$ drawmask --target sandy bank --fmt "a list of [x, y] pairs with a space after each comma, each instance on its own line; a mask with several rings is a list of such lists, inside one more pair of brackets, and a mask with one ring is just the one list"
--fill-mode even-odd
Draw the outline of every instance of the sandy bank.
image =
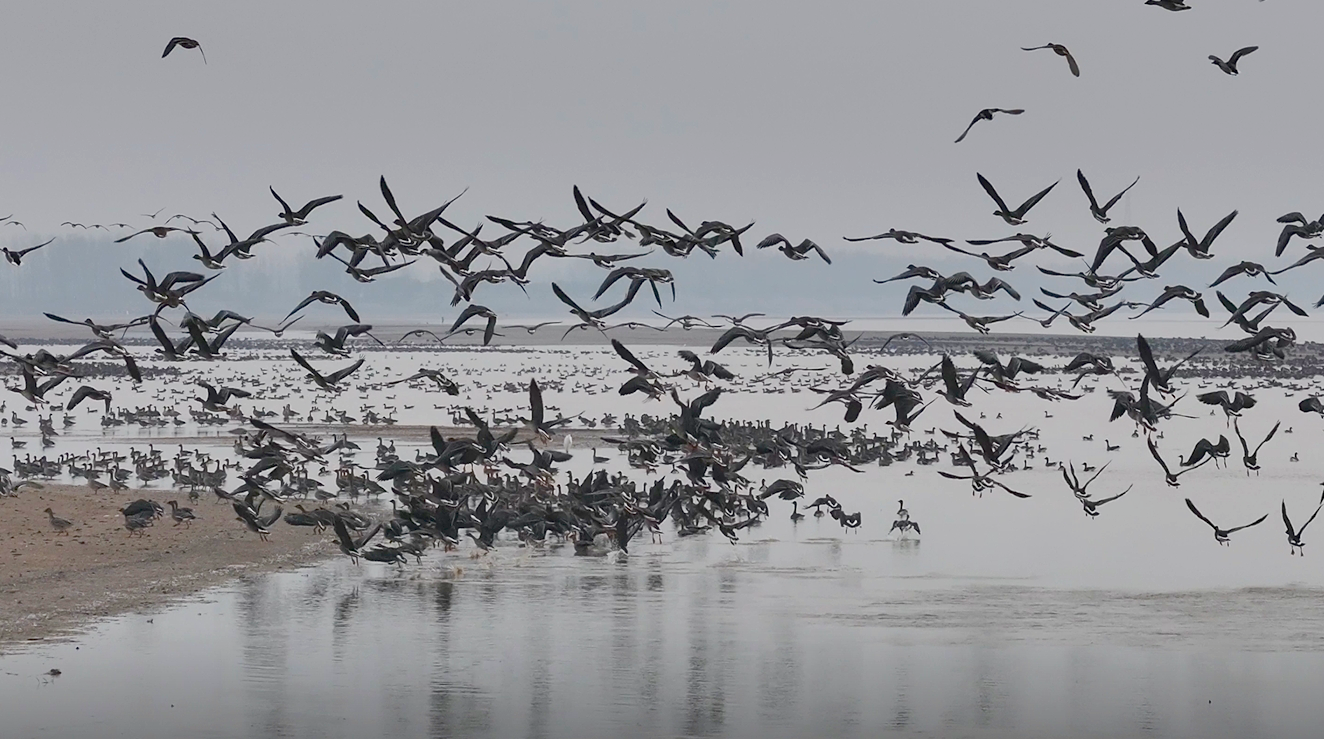
[[[173, 498], [188, 506], [185, 494], [175, 491], [151, 490], [93, 494], [86, 487], [48, 484], [42, 489], [24, 488], [16, 497], [0, 498], [0, 650], [21, 641], [56, 637], [97, 618], [150, 609], [173, 598], [199, 591], [241, 575], [298, 566], [336, 552], [329, 534], [315, 534], [309, 529], [278, 525], [267, 543], [243, 528], [228, 505], [219, 505], [206, 498], [192, 505], [199, 520], [188, 527], [174, 526], [168, 514], [140, 537], [128, 535], [118, 509], [140, 496], [163, 503]], [[66, 535], [57, 535], [43, 510], [47, 507], [76, 524]]]

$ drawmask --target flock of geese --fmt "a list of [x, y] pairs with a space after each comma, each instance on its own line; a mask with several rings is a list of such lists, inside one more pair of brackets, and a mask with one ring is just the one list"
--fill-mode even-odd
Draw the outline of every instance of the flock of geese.
[[[282, 523], [331, 530], [341, 551], [350, 558], [403, 564], [432, 546], [493, 548], [504, 534], [529, 544], [564, 538], [583, 554], [627, 547], [643, 529], [660, 538], [668, 518], [679, 537], [715, 530], [733, 542], [769, 515], [767, 500], [787, 501], [797, 522], [810, 471], [914, 454], [931, 464], [944, 449], [956, 471], [937, 470], [943, 478], [964, 481], [976, 495], [995, 490], [1028, 499], [1005, 479], [1018, 468], [1016, 454], [1035, 449], [1033, 428], [997, 434], [971, 415], [974, 391], [1029, 392], [1049, 402], [1075, 401], [1100, 378], [1110, 378], [1111, 420], [1128, 419], [1142, 436], [1167, 486], [1178, 487], [1184, 475], [1233, 454], [1226, 435], [1199, 443], [1174, 465], [1158, 444], [1180, 401], [1178, 374], [1197, 354], [1169, 362], [1137, 335], [1138, 386], [1106, 356], [1083, 352], [1061, 368], [981, 349], [972, 368], [962, 371], [948, 354], [924, 371], [906, 373], [878, 364], [861, 365], [846, 321], [811, 315], [753, 325], [762, 314], [713, 318], [664, 315], [666, 299], [677, 300], [673, 272], [637, 261], [656, 254], [668, 259], [745, 257], [746, 246], [778, 250], [788, 261], [833, 260], [814, 239], [749, 235], [755, 224], [684, 218], [667, 208], [664, 220], [644, 217], [645, 203], [618, 208], [572, 189], [576, 219], [562, 229], [540, 220], [493, 216], [466, 227], [448, 210], [459, 198], [407, 212], [383, 177], [377, 182], [381, 203], [356, 203], [367, 231], [355, 236], [351, 226], [296, 233], [342, 195], [315, 196], [296, 209], [272, 188], [277, 220], [240, 236], [220, 218], [178, 214], [115, 239], [116, 244], [149, 237], [190, 245], [202, 271], [155, 272], [144, 260], [119, 272], [146, 300], [144, 315], [114, 325], [47, 314], [52, 321], [85, 326], [93, 338], [69, 355], [38, 349], [28, 352], [1, 336], [21, 382], [10, 389], [35, 408], [56, 406], [47, 396], [61, 386], [78, 386], [62, 406], [68, 411], [87, 400], [102, 402], [109, 418], [113, 393], [86, 381], [90, 358], [119, 363], [134, 382], [143, 380], [141, 363], [224, 363], [228, 341], [241, 329], [270, 333], [275, 341], [312, 310], [350, 322], [316, 335], [313, 347], [339, 364], [321, 365], [285, 342], [310, 391], [332, 399], [355, 387], [369, 342], [384, 346], [360, 311], [336, 291], [314, 290], [271, 327], [231, 310], [197, 316], [188, 302], [235, 265], [278, 238], [308, 238], [308, 258], [338, 262], [355, 282], [370, 283], [417, 264], [436, 267], [454, 289], [449, 302], [461, 311], [445, 332], [413, 330], [404, 339], [444, 342], [475, 335], [485, 347], [504, 330], [608, 333], [617, 329], [657, 330], [656, 322], [608, 322], [636, 301], [652, 302], [668, 327], [716, 329], [708, 357], [682, 351], [683, 368], [672, 370], [646, 364], [619, 338], [608, 337], [620, 364], [619, 394], [657, 399], [671, 413], [602, 439], [654, 481], [602, 470], [560, 481], [559, 469], [573, 454], [549, 442], [583, 420], [551, 412], [538, 377], [528, 380], [521, 421], [531, 440], [516, 444], [519, 427], [493, 425], [467, 402], [458, 402], [470, 432], [448, 437], [434, 425], [429, 447], [411, 459], [380, 448], [371, 473], [337, 475], [338, 490], [325, 492], [308, 473], [356, 447], [344, 436], [326, 442], [293, 423], [244, 414], [238, 405], [263, 393], [199, 380], [201, 412], [223, 414], [246, 429], [236, 440], [238, 486], [228, 490], [214, 479], [201, 484], [233, 509], [237, 522], [264, 540]], [[893, 241], [903, 246], [957, 253], [998, 274], [982, 281], [966, 270], [947, 275], [919, 262], [880, 283], [924, 281], [910, 286], [900, 310], [906, 316], [925, 305], [952, 313], [980, 335], [1017, 318], [1047, 327], [1063, 322], [1086, 334], [1122, 309], [1139, 309], [1131, 318], [1183, 304], [1211, 319], [1203, 290], [1282, 275], [1324, 256], [1311, 242], [1324, 234], [1324, 219], [1285, 213], [1273, 258], [1300, 244], [1306, 250], [1278, 269], [1245, 260], [1229, 266], [1207, 289], [1169, 283], [1147, 300], [1128, 300], [1180, 259], [1215, 260], [1214, 245], [1239, 214], [1233, 210], [1198, 237], [1178, 209], [1179, 237], [1164, 249], [1139, 225], [1112, 225], [1111, 211], [1139, 180], [1100, 203], [1083, 171], [1075, 173], [1090, 214], [1104, 229], [1092, 256], [1028, 232], [966, 241], [893, 229], [850, 242]], [[834, 365], [840, 381], [814, 387], [824, 405], [841, 404], [849, 431], [722, 422], [711, 413], [737, 375], [714, 358], [734, 343], [755, 348], [771, 367], [778, 351], [822, 356]], [[549, 286], [568, 318], [532, 326], [502, 326], [499, 311], [483, 302], [485, 286], [507, 282], [533, 290], [534, 266], [564, 259], [583, 260], [605, 271], [592, 295]], [[1297, 338], [1291, 327], [1269, 325], [1279, 308], [1304, 317], [1306, 311], [1280, 292], [1256, 289], [1239, 300], [1214, 290], [1227, 321], [1246, 334], [1223, 350], [1267, 363], [1288, 361]], [[956, 305], [958, 294], [979, 301], [1023, 299], [1010, 277], [1039, 252], [1083, 260], [1076, 274], [1037, 267], [1038, 273], [1070, 282], [1031, 300], [1044, 314], [975, 315]], [[1256, 399], [1236, 388], [1199, 394], [1197, 402], [1221, 408], [1238, 437], [1247, 473], [1259, 472], [1259, 452], [1280, 426], [1252, 446], [1236, 422]], [[1012, 207], [988, 177], [975, 173], [1003, 225], [1022, 230], [1059, 183], [1050, 184]], [[958, 409], [945, 447], [908, 441], [917, 418], [938, 398]], [[422, 368], [387, 381], [463, 399], [467, 384], [437, 369]], [[1091, 518], [1129, 491], [1096, 498], [1078, 476], [1073, 463], [1057, 463], [1066, 484]], [[124, 507], [125, 528], [135, 536], [167, 514], [163, 506], [144, 498]], [[362, 494], [390, 495], [392, 514], [379, 520], [333, 501]], [[849, 529], [859, 529], [862, 517], [825, 495], [805, 506]], [[1280, 510], [1292, 554], [1302, 553], [1304, 533], [1324, 502], [1294, 527], [1285, 500]], [[1234, 532], [1263, 523], [1269, 514], [1238, 527], [1216, 524], [1187, 497], [1186, 506], [1225, 545]], [[151, 356], [134, 355], [124, 333], [143, 326], [157, 344]], [[868, 434], [856, 425], [864, 412], [890, 410], [887, 434]], [[16, 458], [15, 470], [0, 474], [0, 493], [19, 492], [9, 476], [50, 466]], [[1023, 114], [1022, 109], [982, 109], [957, 140], [962, 142], [979, 122]], [[919, 535], [920, 527], [901, 502], [890, 532]], [[1025, 51], [1052, 50], [1076, 77], [1082, 69], [1067, 47], [1049, 43]], [[3, 253], [17, 269], [52, 241]], [[1232, 76], [1254, 45], [1211, 63]], [[790, 473], [757, 485], [743, 472], [751, 465]], [[194, 510], [169, 501], [174, 524], [188, 526]], [[1070, 387], [1034, 382], [1049, 371], [1075, 377]], [[203, 48], [192, 38], [176, 37], [162, 53]], [[1324, 403], [1313, 396], [1300, 401], [1301, 412], [1324, 414]], [[72, 523], [46, 509], [52, 530], [66, 534]], [[1145, 0], [1168, 11], [1188, 10], [1179, 0]], [[287, 509], [295, 499], [319, 499], [326, 507]], [[125, 224], [68, 224], [71, 228], [126, 228]], [[925, 340], [902, 332], [887, 343]]]

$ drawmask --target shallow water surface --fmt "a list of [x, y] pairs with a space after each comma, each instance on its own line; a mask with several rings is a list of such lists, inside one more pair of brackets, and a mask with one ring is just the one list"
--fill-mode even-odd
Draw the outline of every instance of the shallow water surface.
[[[1279, 417], [1284, 429], [1262, 453], [1260, 474], [1206, 464], [1170, 489], [1129, 421], [1107, 422], [1111, 381], [1075, 403], [1027, 402], [1028, 393], [982, 393], [974, 410], [992, 434], [1038, 428], [1042, 449], [1003, 482], [1034, 497], [1021, 501], [996, 490], [974, 497], [967, 482], [942, 478], [935, 468], [901, 463], [854, 472], [838, 467], [810, 473], [805, 499], [831, 493], [864, 524], [850, 533], [825, 516], [791, 524], [789, 503], [771, 499], [771, 517], [732, 545], [718, 535], [677, 540], [668, 524], [664, 542], [633, 541], [630, 556], [573, 557], [571, 547], [524, 548], [508, 539], [489, 555], [435, 552], [405, 570], [336, 560], [295, 572], [249, 578], [154, 614], [106, 620], [72, 643], [31, 645], [0, 658], [0, 736], [105, 737], [370, 736], [559, 737], [1035, 736], [1318, 737], [1324, 710], [1315, 693], [1324, 676], [1324, 573], [1319, 555], [1290, 557], [1278, 511], [1284, 500], [1298, 522], [1320, 501], [1312, 450], [1324, 434], [1294, 407], [1304, 389], [1257, 388], [1260, 405], [1243, 416], [1241, 429], [1260, 438]], [[482, 357], [491, 376], [472, 401], [502, 415], [523, 413], [527, 377], [561, 374], [564, 388], [546, 395], [563, 413], [671, 413], [675, 405], [616, 396], [617, 360], [600, 347], [590, 353], [511, 352]], [[804, 387], [817, 380], [792, 375], [791, 387], [733, 386], [712, 409], [715, 417], [838, 424], [840, 408], [808, 409], [821, 398]], [[339, 409], [399, 404], [401, 423], [445, 423], [447, 401], [423, 391], [398, 388], [344, 394]], [[1226, 419], [1187, 399], [1180, 408], [1193, 417], [1165, 422], [1160, 446], [1171, 465], [1200, 437], [1232, 436]], [[1046, 459], [1109, 465], [1090, 490], [1099, 497], [1132, 490], [1089, 520]], [[124, 427], [106, 432], [82, 422], [59, 439], [60, 446], [115, 448], [169, 438]], [[1225, 526], [1270, 517], [1221, 548], [1182, 502], [1187, 495]], [[936, 429], [959, 429], [949, 406], [939, 402], [916, 425], [913, 440], [944, 439]], [[921, 540], [887, 536], [900, 498], [924, 530]], [[733, 351], [728, 363], [743, 376], [756, 376], [766, 361], [757, 352]], [[382, 355], [380, 374], [395, 377], [420, 358]], [[269, 397], [269, 410], [293, 401], [305, 415], [324, 398]], [[585, 475], [592, 457], [581, 448], [564, 470]], [[648, 362], [674, 357], [675, 347], [640, 349]], [[754, 483], [793, 472], [746, 468]], [[628, 470], [615, 450], [600, 449], [610, 470]], [[223, 459], [231, 436], [220, 431], [210, 449]], [[888, 363], [928, 366], [934, 358], [913, 357]], [[237, 376], [267, 367], [226, 365]], [[424, 443], [401, 443], [406, 459]], [[886, 413], [861, 419], [879, 429]], [[1184, 380], [1183, 393], [1209, 388]], [[223, 510], [200, 502], [201, 516]]]
[[1324, 712], [1313, 692], [1324, 672], [1319, 589], [1249, 588], [1167, 593], [1040, 586], [1035, 579], [950, 577], [925, 571], [929, 542], [836, 538], [825, 522], [810, 519], [788, 538], [734, 545], [712, 539], [636, 547], [631, 557], [574, 558], [566, 547], [537, 551], [509, 546], [480, 559], [439, 554], [406, 571], [336, 561], [295, 572], [251, 578], [159, 613], [112, 619], [71, 644], [42, 645], [0, 658], [0, 708], [8, 736], [486, 736], [490, 737], [695, 736], [1315, 736]]

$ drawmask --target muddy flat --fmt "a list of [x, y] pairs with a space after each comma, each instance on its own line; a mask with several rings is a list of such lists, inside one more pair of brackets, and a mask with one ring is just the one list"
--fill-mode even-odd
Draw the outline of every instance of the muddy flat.
[[[55, 637], [99, 617], [148, 610], [172, 598], [193, 593], [241, 575], [299, 566], [335, 552], [330, 533], [316, 534], [310, 529], [279, 525], [266, 543], [238, 522], [231, 507], [204, 498], [193, 505], [179, 492], [179, 504], [192, 507], [198, 519], [187, 526], [175, 526], [168, 513], [140, 535], [129, 535], [119, 509], [139, 497], [152, 498], [164, 505], [177, 494], [172, 491], [148, 490], [97, 494], [82, 486], [48, 484], [40, 489], [25, 487], [18, 495], [0, 499], [0, 647], [20, 641]], [[44, 509], [48, 507], [75, 524], [64, 534], [55, 532]]]

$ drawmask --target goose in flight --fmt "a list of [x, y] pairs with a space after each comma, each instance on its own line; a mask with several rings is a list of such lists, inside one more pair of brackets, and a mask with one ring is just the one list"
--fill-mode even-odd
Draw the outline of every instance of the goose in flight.
[[53, 238], [47, 241], [25, 249], [13, 250], [6, 248], [0, 249], [7, 261], [14, 266], [21, 266], [22, 259], [28, 254], [52, 243], [55, 239]]
[[1081, 280], [1089, 287], [1101, 290], [1107, 290], [1119, 287], [1127, 282], [1134, 282], [1144, 278], [1140, 277], [1126, 278], [1122, 276], [1113, 277], [1099, 274], [1092, 269], [1087, 268], [1083, 271], [1075, 273], [1065, 273], [1053, 270], [1040, 266], [1035, 266], [1038, 271], [1049, 276], [1077, 278]]
[[815, 252], [826, 264], [831, 264], [831, 260], [821, 247], [809, 239], [802, 240], [798, 245], [794, 245], [785, 237], [778, 233], [773, 233], [757, 244], [757, 248], [761, 249], [776, 246], [778, 250], [794, 261], [808, 259], [810, 252]]
[[1013, 384], [1016, 378], [1020, 373], [1031, 374], [1037, 374], [1045, 371], [1046, 367], [1034, 361], [1018, 356], [1012, 356], [1004, 365], [995, 352], [978, 348], [972, 353], [984, 366], [985, 370], [995, 384], [1005, 389], [1019, 389]]
[[731, 322], [732, 326], [739, 326], [743, 324], [743, 322], [751, 318], [758, 317], [763, 317], [767, 314], [755, 312], [739, 316], [734, 316], [723, 314], [715, 314], [711, 317], [725, 319]]
[[[1224, 270], [1216, 280], [1208, 286], [1212, 288], [1238, 275], [1245, 275], [1251, 277], [1263, 276], [1272, 284], [1276, 284], [1270, 272], [1266, 270], [1264, 266], [1258, 263], [1243, 261]], [[1312, 255], [1317, 254], [1324, 258], [1324, 253], [1312, 252]], [[1285, 271], [1291, 267], [1279, 271]]]
[[1294, 528], [1289, 518], [1284, 499], [1281, 510], [1291, 554], [1304, 556], [1302, 536], [1305, 530], [1318, 514], [1320, 510], [1324, 505], [1324, 496], [1320, 503], [1307, 521], [1298, 529]]
[[1202, 294], [1182, 285], [1166, 286], [1161, 294], [1141, 312], [1129, 318], [1133, 320], [1161, 307], [1168, 302], [1175, 299], [1181, 299], [1191, 302], [1195, 309], [1201, 316], [1206, 318], [1210, 317], [1210, 313], [1203, 299]]
[[1120, 291], [1121, 286], [1116, 286], [1109, 289], [1087, 294], [1081, 294], [1074, 291], [1068, 294], [1057, 293], [1041, 287], [1040, 291], [1047, 297], [1071, 300], [1089, 310], [1100, 310], [1104, 307], [1102, 301], [1113, 296]]
[[1077, 498], [1083, 500], [1090, 497], [1087, 491], [1088, 486], [1103, 473], [1103, 472], [1112, 462], [1108, 462], [1096, 470], [1095, 474], [1088, 479], [1083, 484], [1080, 480], [1074, 468], [1074, 463], [1069, 463], [1067, 468], [1058, 466], [1064, 480], [1070, 489]]
[[578, 328], [594, 328], [600, 331], [605, 331], [604, 319], [618, 312], [629, 304], [634, 298], [646, 280], [632, 280], [626, 294], [622, 300], [614, 305], [592, 311], [588, 311], [581, 307], [562, 290], [556, 283], [552, 283], [553, 291], [557, 298], [570, 308], [570, 313], [581, 321], [574, 325], [567, 330], [565, 335]]
[[551, 439], [554, 431], [559, 427], [567, 424], [579, 416], [560, 417], [550, 420], [546, 419], [541, 390], [536, 380], [531, 378], [529, 387], [530, 409], [530, 416], [528, 422], [538, 436], [545, 441]]
[[106, 414], [110, 412], [110, 408], [112, 397], [110, 392], [99, 390], [87, 385], [83, 385], [76, 390], [74, 394], [65, 406], [65, 411], [71, 411], [76, 407], [85, 399], [99, 400], [104, 401]]
[[1262, 447], [1272, 439], [1282, 423], [1277, 421], [1270, 431], [1259, 444], [1255, 446], [1254, 450], [1251, 450], [1245, 438], [1240, 432], [1238, 420], [1233, 418], [1233, 427], [1243, 449], [1243, 463], [1249, 475], [1252, 470], [1257, 473], [1260, 469], [1257, 459], [1258, 453]]
[[1055, 311], [1050, 307], [1037, 299], [1031, 300], [1037, 307], [1050, 313], [1047, 318], [1038, 322], [1046, 328], [1050, 327], [1053, 321], [1060, 316], [1065, 318], [1073, 327], [1084, 333], [1094, 333], [1096, 329], [1094, 322], [1101, 320], [1124, 307], [1133, 307], [1137, 304], [1121, 301], [1113, 305], [1081, 315], [1071, 314], [1068, 310], [1070, 303]]
[[[1229, 318], [1222, 326], [1226, 326], [1245, 317], [1249, 312], [1258, 306], [1263, 305], [1272, 306], [1283, 305], [1298, 316], [1307, 317], [1308, 313], [1288, 299], [1285, 295], [1269, 291], [1255, 291], [1248, 294], [1247, 298], [1232, 312]], [[1320, 307], [1317, 303], [1316, 307]]]
[[1191, 499], [1186, 498], [1185, 503], [1194, 515], [1213, 529], [1215, 541], [1221, 545], [1229, 545], [1229, 539], [1231, 534], [1237, 531], [1256, 526], [1268, 518], [1266, 514], [1253, 522], [1245, 525], [1224, 529], [1221, 528], [1208, 519], [1205, 515], [1200, 512]]
[[937, 303], [947, 310], [956, 314], [972, 329], [980, 333], [985, 335], [991, 332], [989, 324], [1004, 322], [1024, 315], [1019, 312], [1003, 316], [973, 316], [965, 313], [944, 303]]
[[[345, 272], [358, 282], [363, 283], [369, 283], [374, 282], [377, 276], [390, 273], [412, 265], [417, 260], [412, 260], [368, 268], [359, 267], [351, 262], [347, 262], [335, 254], [331, 254], [332, 258], [346, 266]], [[472, 281], [466, 278], [465, 282], [457, 286], [457, 299], [452, 301], [452, 305], [458, 304], [458, 296], [467, 289], [470, 293], [480, 277]], [[449, 277], [449, 273], [443, 271], [443, 275]]]
[[[1009, 271], [1014, 269], [1013, 261], [1044, 248], [1051, 248], [1066, 256], [1079, 257], [1084, 255], [1057, 246], [1047, 241], [1041, 241], [1037, 243], [1027, 243], [1022, 247], [1002, 255], [989, 255], [986, 251], [978, 253], [948, 244], [944, 245], [948, 250], [984, 260], [990, 269], [997, 271]], [[1008, 241], [1020, 241], [1016, 236], [1003, 239], [993, 240], [978, 240], [966, 242], [975, 245], [983, 245]]]
[[910, 264], [905, 271], [893, 277], [883, 280], [872, 280], [877, 284], [885, 284], [895, 281], [911, 279], [916, 277], [938, 281], [942, 281], [943, 277], [939, 272], [927, 266]]
[[1181, 475], [1199, 468], [1212, 459], [1212, 456], [1206, 456], [1197, 464], [1185, 468], [1173, 473], [1161, 456], [1155, 441], [1152, 437], [1148, 439], [1148, 447], [1151, 454], [1160, 465], [1164, 472], [1166, 484], [1171, 487], [1180, 487], [1178, 479]]
[[194, 383], [207, 392], [207, 397], [196, 399], [202, 403], [204, 409], [210, 412], [225, 412], [229, 410], [228, 403], [233, 398], [250, 398], [252, 394], [244, 390], [224, 386], [218, 389], [203, 379], [197, 379]]
[[1080, 77], [1080, 71], [1076, 61], [1068, 49], [1064, 45], [1053, 43], [1049, 43], [1041, 46], [1031, 47], [1021, 47], [1023, 51], [1051, 50], [1057, 55], [1065, 58], [1068, 64], [1071, 73], [1076, 77]]
[[1010, 454], [1005, 460], [1002, 456], [1010, 451], [1014, 454], [1013, 446], [1018, 439], [1025, 434], [1025, 430], [997, 436], [992, 436], [980, 425], [967, 419], [959, 411], [954, 411], [953, 415], [959, 422], [970, 430], [977, 445], [975, 448], [989, 466], [998, 471], [1006, 470], [1011, 464]]
[[1324, 416], [1324, 402], [1317, 396], [1310, 396], [1299, 402], [1298, 407], [1300, 411], [1307, 413], [1317, 413]]
[[977, 380], [981, 370], [977, 368], [971, 371], [969, 377], [962, 381], [959, 377], [953, 361], [949, 355], [944, 354], [941, 361], [941, 374], [944, 390], [940, 393], [950, 404], [968, 408], [972, 404], [966, 400], [966, 396]]
[[115, 240], [114, 243], [124, 243], [140, 235], [146, 234], [150, 234], [160, 239], [166, 238], [172, 232], [191, 233], [189, 229], [166, 226], [153, 226], [133, 233]]
[[1014, 210], [1009, 209], [1004, 201], [991, 184], [982, 174], [977, 173], [977, 178], [982, 187], [999, 207], [993, 214], [1003, 219], [1008, 225], [1019, 226], [1026, 222], [1025, 217], [1032, 208], [1056, 186], [1056, 182], [1031, 197]]
[[1175, 12], [1180, 11], [1189, 10], [1190, 6], [1185, 3], [1185, 0], [1146, 0], [1145, 4], [1156, 6], [1163, 9]]
[[43, 313], [47, 318], [54, 321], [73, 325], [89, 327], [98, 338], [112, 340], [114, 332], [131, 328], [147, 323], [149, 318], [145, 316], [134, 319], [127, 323], [102, 325], [96, 323], [89, 318], [80, 321], [76, 321], [62, 317], [52, 313]]
[[1202, 349], [1198, 347], [1182, 360], [1163, 370], [1159, 369], [1148, 341], [1141, 335], [1137, 335], [1137, 349], [1144, 367], [1146, 378], [1149, 382], [1150, 386], [1161, 393], [1168, 394], [1175, 392], [1170, 383], [1175, 374], [1176, 370], [1199, 354]]
[[1210, 252], [1213, 242], [1231, 222], [1238, 215], [1238, 211], [1234, 210], [1209, 229], [1203, 239], [1197, 241], [1191, 232], [1180, 209], [1178, 209], [1178, 223], [1185, 239], [1184, 243], [1189, 253], [1196, 259], [1209, 259], [1213, 256]]
[[371, 334], [372, 325], [363, 324], [353, 324], [345, 326], [340, 326], [333, 335], [320, 330], [315, 336], [315, 344], [326, 353], [336, 356], [347, 357], [351, 354], [345, 347], [345, 343], [348, 338], [365, 335], [377, 342], [381, 346], [386, 346], [379, 339]]
[[729, 329], [718, 338], [710, 350], [710, 354], [717, 354], [735, 339], [742, 339], [748, 343], [756, 345], [761, 345], [766, 347], [769, 367], [772, 362], [772, 343], [769, 337], [770, 331], [761, 331], [744, 326], [737, 325]]
[[871, 236], [863, 237], [842, 237], [846, 242], [860, 242], [874, 240], [893, 239], [899, 243], [911, 245], [916, 244], [921, 240], [942, 245], [950, 244], [953, 240], [945, 238], [927, 236], [916, 232], [903, 231], [891, 228], [889, 231]]
[[376, 524], [363, 535], [357, 539], [351, 536], [343, 516], [337, 515], [333, 522], [333, 527], [337, 537], [340, 550], [357, 565], [362, 554], [361, 550], [371, 541], [381, 529], [381, 524]]
[[[1253, 335], [1225, 346], [1224, 350], [1230, 353], [1251, 352], [1253, 357], [1266, 360], [1274, 358], [1281, 359], [1286, 358], [1285, 349], [1295, 343], [1297, 334], [1290, 328], [1281, 328], [1265, 327]], [[1263, 313], [1254, 320], [1263, 318]]]
[[964, 445], [960, 445], [958, 453], [963, 460], [963, 464], [971, 470], [971, 475], [959, 475], [941, 470], [937, 471], [940, 476], [950, 479], [963, 480], [971, 480], [972, 494], [982, 495], [984, 491], [995, 487], [1001, 489], [1015, 497], [1023, 499], [1032, 496], [1017, 491], [1007, 486], [992, 476], [992, 471], [981, 475], [975, 467], [975, 463], [968, 451], [964, 449]]
[[243, 522], [250, 531], [258, 534], [263, 541], [267, 541], [271, 526], [284, 514], [282, 508], [278, 506], [273, 514], [263, 517], [247, 503], [243, 501], [233, 501], [232, 506], [236, 513], [239, 520]]
[[1204, 404], [1221, 407], [1229, 419], [1239, 416], [1241, 411], [1256, 406], [1256, 401], [1254, 397], [1237, 390], [1231, 399], [1226, 390], [1218, 390], [1197, 395], [1197, 399]]
[[277, 231], [291, 227], [292, 224], [284, 222], [261, 227], [252, 232], [248, 238], [241, 240], [215, 212], [212, 216], [231, 242], [221, 252], [222, 257], [232, 255], [241, 260], [250, 259], [254, 257], [250, 250], [259, 243], [267, 242], [267, 236]]
[[1324, 249], [1312, 249], [1294, 263], [1283, 268], [1272, 272], [1265, 272], [1266, 278], [1273, 282], [1271, 275], [1278, 275], [1299, 267], [1303, 266], [1319, 259], [1324, 258]]
[[975, 124], [981, 121], [991, 121], [995, 114], [1018, 115], [1024, 113], [1024, 109], [1012, 109], [991, 108], [981, 110], [975, 117], [959, 137], [954, 142], [959, 143], [963, 141]]
[[658, 288], [658, 284], [670, 285], [673, 302], [676, 300], [674, 275], [668, 270], [663, 269], [626, 266], [616, 268], [609, 273], [593, 296], [593, 300], [600, 298], [614, 283], [623, 278], [628, 279], [632, 286], [636, 283], [647, 283], [651, 288], [659, 307], [663, 307]]
[[673, 318], [660, 313], [657, 311], [651, 311], [656, 315], [668, 321], [662, 328], [664, 329], [669, 328], [673, 325], [679, 324], [683, 330], [689, 331], [695, 328], [720, 328], [699, 317], [691, 315], [685, 315]]
[[177, 47], [188, 50], [197, 49], [201, 55], [206, 65], [205, 52], [198, 41], [188, 37], [173, 37], [169, 41], [162, 54], [162, 58], [166, 57]]
[[320, 373], [303, 357], [295, 350], [291, 348], [290, 353], [295, 362], [305, 369], [315, 384], [323, 390], [332, 391], [340, 390], [339, 383], [355, 372], [364, 364], [365, 360], [361, 358], [356, 362], [348, 366], [327, 374]]
[[205, 268], [213, 270], [220, 270], [225, 268], [223, 261], [230, 253], [224, 249], [219, 253], [213, 254], [208, 248], [197, 233], [190, 232], [195, 243], [199, 249], [199, 253], [192, 255], [192, 258], [199, 261]]
[[1139, 181], [1139, 176], [1128, 186], [1101, 206], [1096, 199], [1091, 187], [1082, 170], [1078, 169], [1077, 174], [1077, 179], [1089, 202], [1091, 214], [1099, 223], [1109, 223], [1108, 211]]
[[1097, 508], [1105, 504], [1116, 500], [1127, 494], [1133, 487], [1129, 486], [1119, 494], [1110, 497], [1104, 498], [1077, 497], [1082, 505], [1086, 516], [1092, 519], [1096, 518], [1100, 515]]
[[44, 395], [52, 389], [67, 379], [68, 375], [61, 373], [49, 378], [38, 384], [35, 377], [27, 365], [23, 365], [21, 369], [24, 383], [22, 387], [9, 387], [11, 391], [16, 392], [35, 405], [42, 405], [46, 403]]
[[[459, 316], [452, 326], [448, 334], [453, 334], [458, 331], [463, 324], [474, 317], [481, 317], [486, 319], [486, 325], [483, 331], [483, 345], [487, 346], [494, 335], [497, 321], [497, 314], [485, 306], [476, 304], [469, 304]], [[409, 333], [422, 333], [426, 330], [417, 330]]]
[[1308, 240], [1313, 240], [1324, 234], [1324, 215], [1313, 221], [1308, 219], [1299, 212], [1292, 212], [1278, 217], [1277, 222], [1285, 224], [1276, 242], [1275, 257], [1281, 256], [1293, 236]]
[[1230, 444], [1224, 435], [1220, 435], [1217, 444], [1203, 438], [1197, 441], [1189, 457], [1183, 460], [1179, 459], [1180, 464], [1184, 467], [1198, 466], [1200, 462], [1206, 459], [1213, 459], [1217, 467], [1217, 460], [1225, 458], [1230, 455]]
[[1227, 75], [1236, 76], [1240, 73], [1237, 66], [1240, 59], [1249, 54], [1257, 50], [1259, 46], [1250, 46], [1239, 49], [1233, 53], [1231, 57], [1225, 61], [1214, 55], [1208, 57], [1211, 62]]
[[271, 193], [281, 206], [282, 210], [278, 215], [284, 222], [290, 225], [304, 225], [308, 217], [314, 209], [342, 199], [343, 195], [328, 196], [316, 198], [307, 202], [299, 210], [292, 210], [286, 201], [272, 187], [268, 187]]
[[636, 357], [624, 344], [617, 339], [612, 338], [611, 345], [616, 354], [632, 366], [628, 371], [640, 377], [651, 380], [659, 379], [661, 376]]
[[349, 302], [337, 294], [322, 290], [315, 290], [295, 307], [282, 321], [286, 320], [314, 302], [318, 302], [329, 305], [337, 305], [341, 307], [349, 318], [356, 324], [361, 323], [360, 317]]
[[694, 352], [687, 350], [679, 350], [679, 356], [684, 360], [691, 363], [691, 368], [683, 374], [693, 379], [702, 382], [707, 382], [715, 378], [728, 381], [736, 379], [735, 375], [723, 365], [712, 360], [701, 360]]
[[433, 382], [438, 389], [452, 396], [457, 396], [461, 393], [458, 384], [438, 370], [422, 368], [411, 376], [384, 383], [383, 386], [391, 386], [423, 379]]
[[201, 288], [217, 276], [204, 278], [201, 274], [184, 271], [174, 271], [167, 274], [158, 282], [143, 260], [139, 258], [138, 263], [143, 268], [144, 278], [138, 278], [121, 268], [120, 271], [123, 276], [137, 284], [137, 289], [153, 302], [158, 304], [157, 313], [167, 307], [187, 307], [183, 299], [194, 291]]

